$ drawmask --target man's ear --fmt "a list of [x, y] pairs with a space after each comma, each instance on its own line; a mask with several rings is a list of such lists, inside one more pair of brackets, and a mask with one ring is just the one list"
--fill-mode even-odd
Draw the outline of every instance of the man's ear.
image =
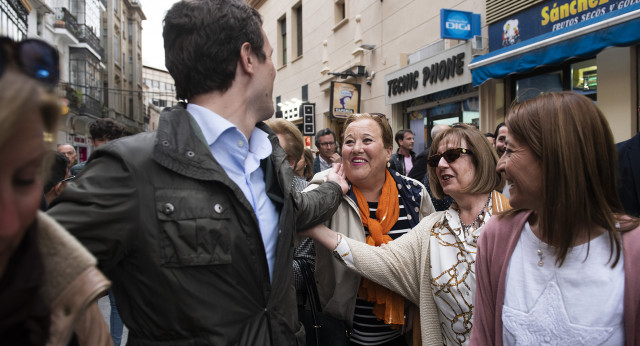
[[254, 67], [253, 65], [255, 62], [254, 56], [252, 56], [251, 43], [246, 42], [241, 46], [239, 62], [240, 66], [244, 72], [248, 74], [253, 75], [254, 71]]

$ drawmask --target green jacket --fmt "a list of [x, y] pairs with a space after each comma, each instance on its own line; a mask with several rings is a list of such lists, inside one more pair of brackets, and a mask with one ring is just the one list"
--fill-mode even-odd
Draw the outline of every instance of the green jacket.
[[272, 155], [260, 163], [265, 175], [267, 193], [281, 214], [274, 275], [271, 283], [263, 244], [255, 213], [242, 192], [213, 158], [198, 126], [182, 105], [163, 111], [157, 132], [140, 134], [103, 145], [93, 153], [83, 173], [53, 204], [48, 212], [82, 242], [98, 259], [100, 268], [112, 280], [119, 311], [129, 330], [128, 345], [304, 345], [304, 330], [298, 322], [292, 271], [293, 237], [296, 228], [303, 229], [329, 219], [340, 203], [342, 193], [338, 184], [331, 183], [316, 191], [303, 194], [290, 192], [293, 174], [274, 133], [263, 122], [256, 125], [268, 133], [273, 147]]

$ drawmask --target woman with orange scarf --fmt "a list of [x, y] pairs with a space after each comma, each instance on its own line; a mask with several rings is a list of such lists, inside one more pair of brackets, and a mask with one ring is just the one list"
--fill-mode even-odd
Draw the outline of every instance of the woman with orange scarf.
[[[393, 241], [417, 225], [421, 218], [435, 212], [428, 193], [422, 184], [387, 168], [393, 145], [393, 132], [384, 114], [365, 114], [351, 115], [344, 124], [343, 165], [350, 188], [328, 226], [341, 232], [358, 241], [377, 246]], [[405, 316], [409, 314], [408, 304], [403, 297], [384, 287], [363, 278], [358, 274], [347, 269], [323, 247], [316, 247], [316, 279], [323, 312], [345, 322], [351, 330], [350, 343], [358, 345], [408, 345], [403, 332], [411, 326], [411, 321], [405, 321]], [[318, 182], [322, 172], [316, 175], [311, 183]]]
[[[501, 173], [496, 172], [497, 155], [480, 132], [464, 124], [458, 124], [444, 131], [435, 138], [431, 147], [428, 171], [432, 192], [438, 199], [448, 195], [456, 201], [448, 210], [434, 213], [423, 219], [405, 235], [390, 243], [379, 246], [368, 246], [353, 239], [353, 233], [342, 227], [333, 227], [339, 234], [322, 225], [303, 233], [333, 252], [338, 262], [366, 277], [397, 292], [419, 307], [420, 322], [413, 329], [421, 331], [421, 341], [414, 332], [413, 345], [468, 345], [472, 331], [474, 309], [476, 244], [484, 225], [494, 214], [510, 208], [507, 199], [498, 192], [505, 183]], [[368, 240], [368, 245], [376, 245], [387, 240], [383, 238]], [[381, 229], [385, 229], [384, 215], [380, 215]], [[349, 162], [347, 154], [342, 156], [345, 167]], [[378, 294], [377, 287], [374, 295], [386, 297], [386, 293]]]

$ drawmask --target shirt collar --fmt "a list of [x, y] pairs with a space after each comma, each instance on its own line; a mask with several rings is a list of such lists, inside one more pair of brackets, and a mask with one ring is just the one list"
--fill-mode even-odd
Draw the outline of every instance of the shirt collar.
[[189, 102], [186, 109], [193, 117], [199, 126], [203, 134], [208, 145], [212, 145], [220, 136], [223, 133], [229, 129], [237, 128], [234, 124], [229, 121], [218, 114], [204, 107]]
[[[210, 146], [217, 141], [220, 136], [227, 130], [235, 130], [242, 134], [235, 125], [220, 115], [207, 108], [191, 103], [187, 104], [187, 110], [193, 117], [199, 126], [208, 145]], [[269, 156], [272, 152], [272, 146], [268, 134], [264, 131], [256, 127], [253, 131], [249, 143], [249, 152], [253, 153], [257, 159], [261, 160]]]

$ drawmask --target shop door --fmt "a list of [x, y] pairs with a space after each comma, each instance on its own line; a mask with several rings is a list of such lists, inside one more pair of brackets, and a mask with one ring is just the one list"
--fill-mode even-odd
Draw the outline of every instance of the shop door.
[[428, 144], [429, 142], [428, 149], [432, 142], [433, 138], [431, 138], [431, 130], [433, 126], [442, 124], [449, 125], [454, 125], [452, 124], [463, 122], [462, 115], [461, 113], [452, 113], [436, 116], [428, 117], [427, 122], [427, 126]]

